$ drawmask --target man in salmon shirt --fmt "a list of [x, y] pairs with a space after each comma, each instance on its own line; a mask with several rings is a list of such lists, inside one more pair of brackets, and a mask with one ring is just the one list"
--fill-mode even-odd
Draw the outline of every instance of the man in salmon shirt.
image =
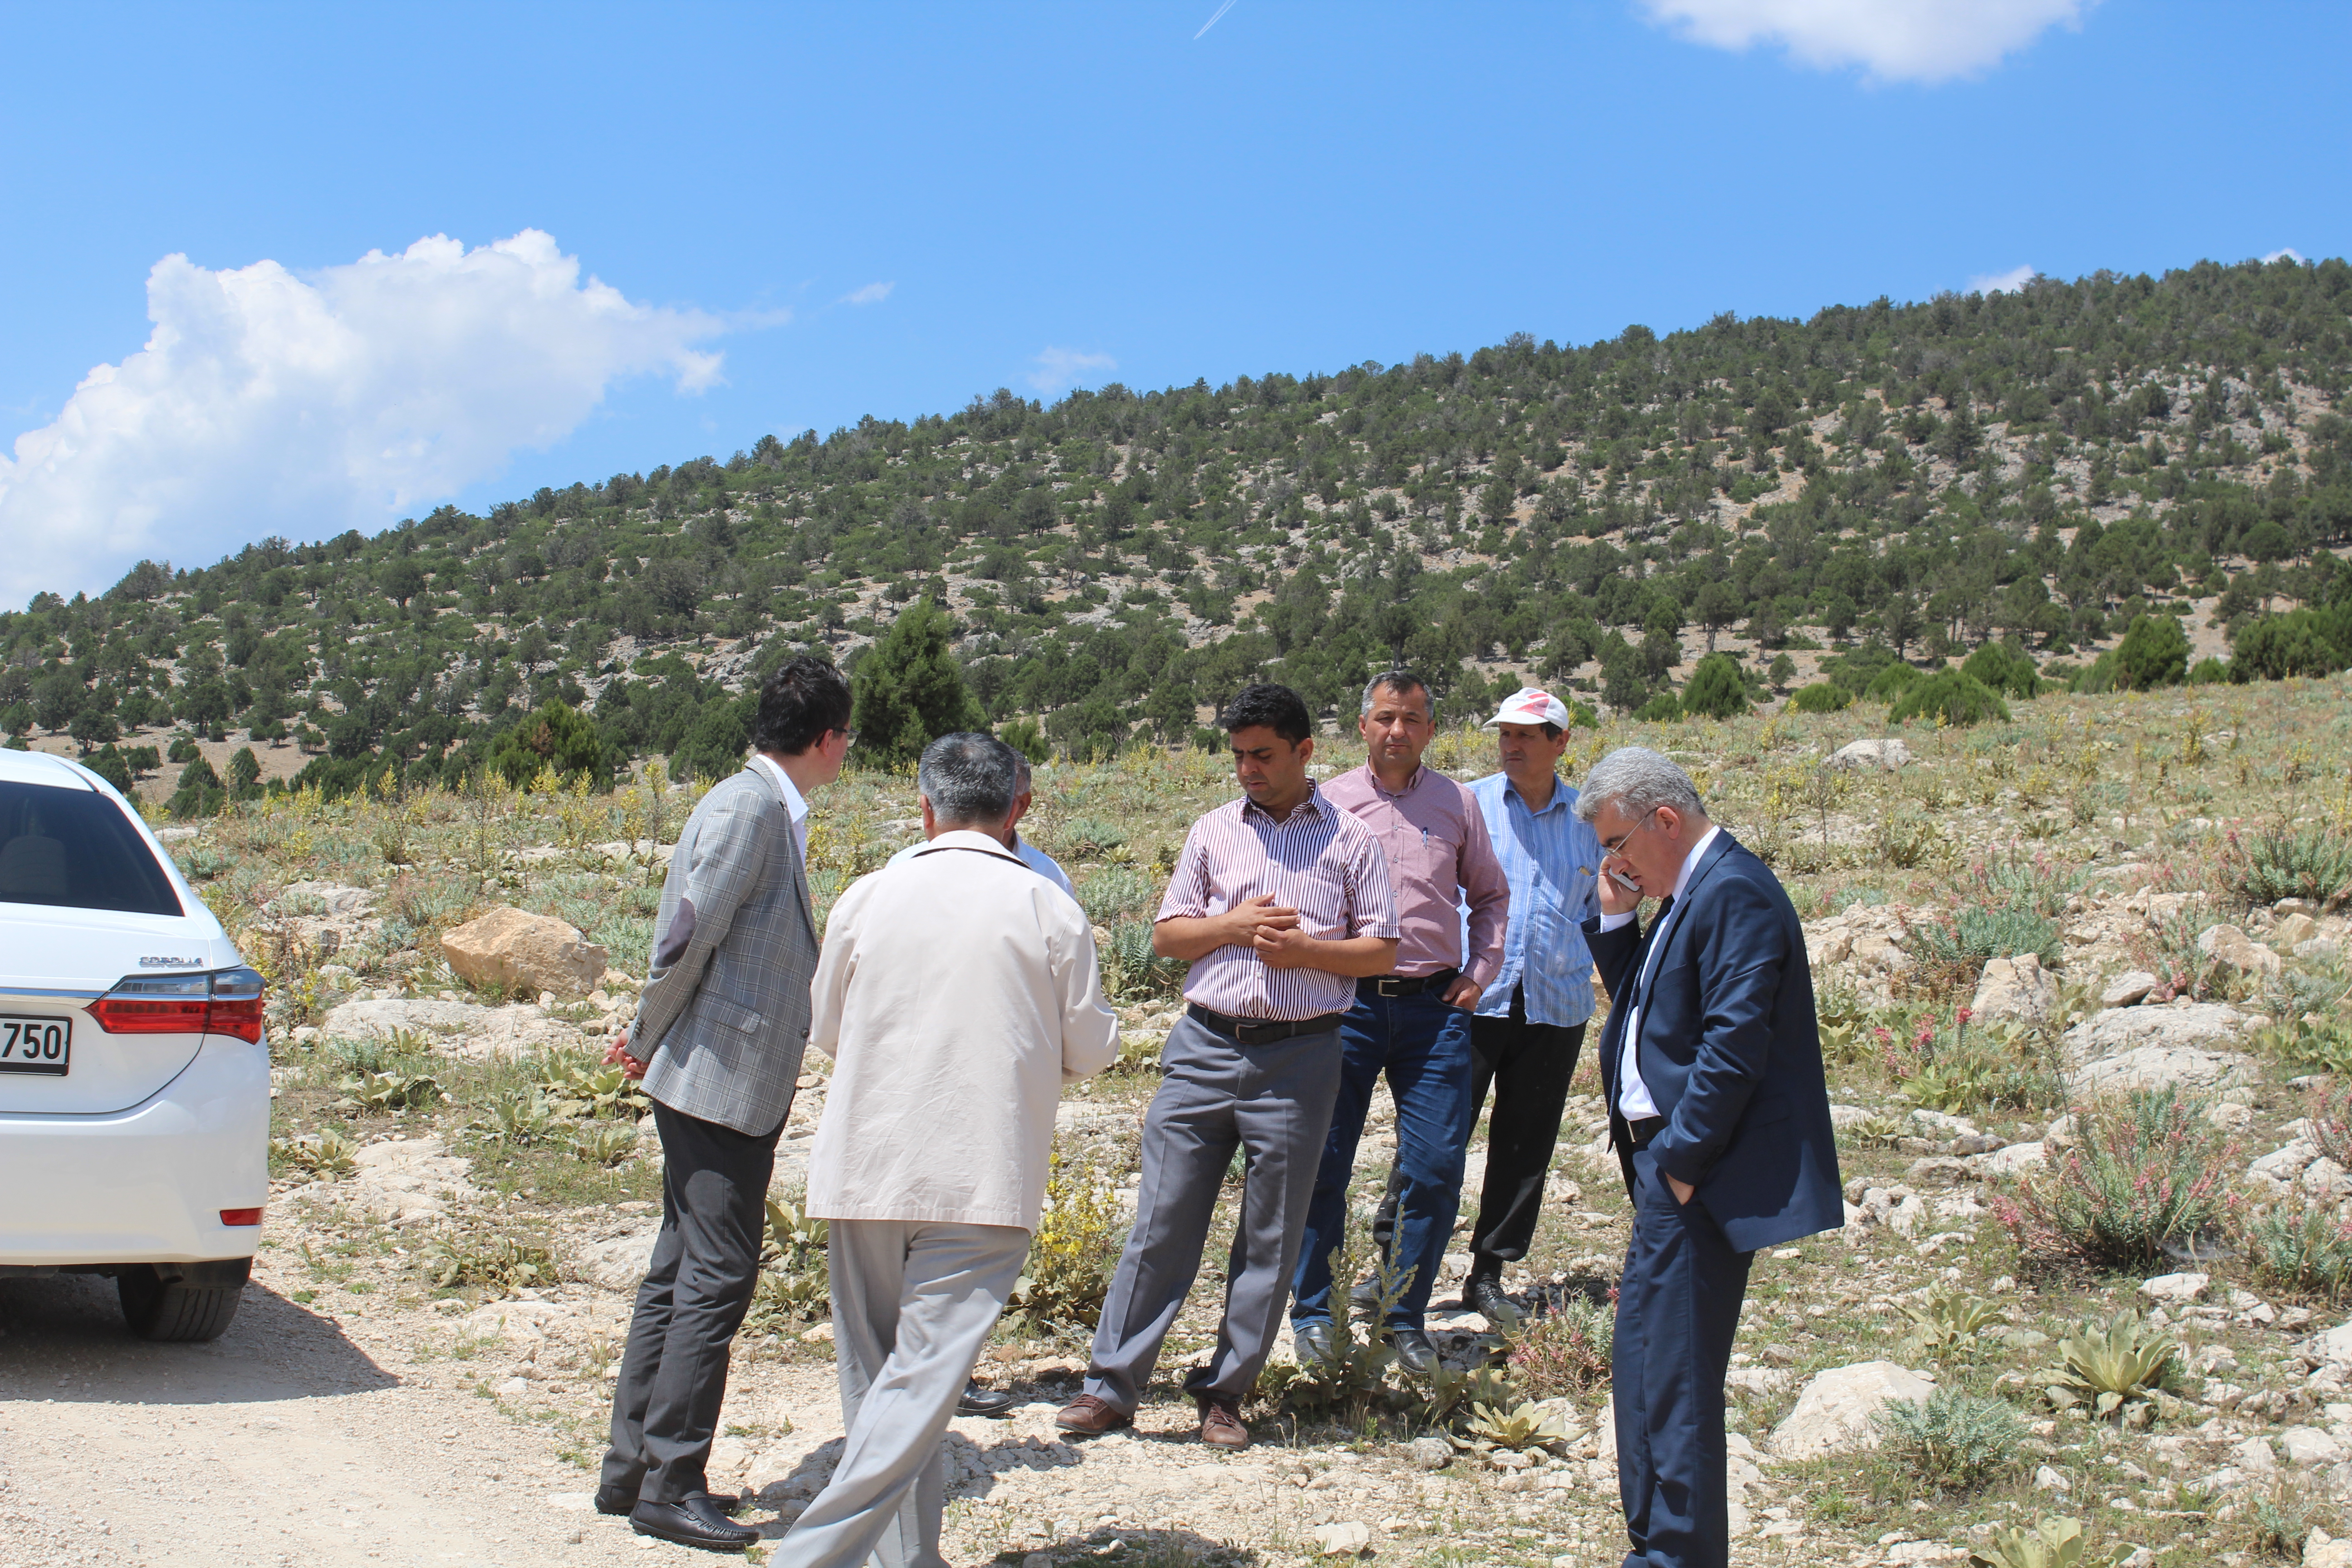
[[1501, 963], [1510, 891], [1477, 802], [1465, 786], [1421, 764], [1433, 731], [1433, 696], [1419, 676], [1395, 669], [1376, 677], [1365, 689], [1359, 726], [1368, 747], [1367, 764], [1328, 782], [1324, 794], [1365, 826], [1380, 844], [1388, 866], [1402, 932], [1391, 973], [1358, 981], [1354, 1005], [1343, 1017], [1340, 1085], [1310, 1204], [1295, 1282], [1292, 1323], [1302, 1363], [1328, 1354], [1333, 1336], [1331, 1255], [1342, 1241], [1355, 1156], [1375, 1084], [1385, 1074], [1397, 1106], [1396, 1220], [1390, 1257], [1410, 1274], [1378, 1331], [1385, 1333], [1407, 1372], [1424, 1373], [1435, 1359], [1423, 1318], [1458, 1207], [1467, 1140], [1475, 1121], [1470, 1016]]

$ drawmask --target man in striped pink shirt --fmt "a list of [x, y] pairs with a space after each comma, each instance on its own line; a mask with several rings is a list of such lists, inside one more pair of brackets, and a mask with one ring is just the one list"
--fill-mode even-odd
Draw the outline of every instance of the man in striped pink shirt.
[[1306, 705], [1286, 687], [1247, 687], [1223, 714], [1244, 798], [1205, 815], [1192, 826], [1155, 924], [1155, 951], [1192, 963], [1183, 992], [1188, 1005], [1163, 1048], [1164, 1079], [1145, 1120], [1137, 1219], [1106, 1300], [1083, 1392], [1057, 1418], [1063, 1430], [1094, 1436], [1130, 1421], [1164, 1341], [1194, 1280], [1220, 1190], [1236, 1146], [1245, 1150], [1247, 1176], [1228, 1269], [1225, 1308], [1213, 1360], [1185, 1383], [1200, 1408], [1202, 1441], [1238, 1448], [1251, 1441], [1238, 1414], [1279, 1332], [1320, 1154], [1339, 1083], [1339, 1018], [1354, 1002], [1356, 978], [1391, 973], [1401, 931], [1388, 869], [1379, 844], [1360, 822], [1322, 797], [1307, 772], [1314, 749]]

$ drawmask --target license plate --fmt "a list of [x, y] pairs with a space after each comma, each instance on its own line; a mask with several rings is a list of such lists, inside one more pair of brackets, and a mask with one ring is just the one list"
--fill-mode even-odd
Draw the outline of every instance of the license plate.
[[64, 1076], [68, 1072], [71, 1020], [54, 1016], [0, 1016], [0, 1073]]

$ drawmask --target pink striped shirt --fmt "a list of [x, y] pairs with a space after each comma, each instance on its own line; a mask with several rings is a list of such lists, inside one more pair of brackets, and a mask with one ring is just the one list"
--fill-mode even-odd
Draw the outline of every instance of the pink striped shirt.
[[[1359, 820], [1328, 802], [1310, 784], [1307, 799], [1282, 823], [1244, 797], [1209, 812], [1193, 823], [1156, 919], [1212, 917], [1260, 894], [1271, 894], [1276, 906], [1297, 909], [1304, 932], [1321, 941], [1369, 936], [1393, 940], [1402, 934], [1388, 869], [1379, 843]], [[1253, 1019], [1296, 1021], [1345, 1011], [1354, 1004], [1356, 981], [1321, 970], [1273, 968], [1248, 946], [1227, 944], [1193, 962], [1182, 992], [1187, 1000], [1219, 1013]]]

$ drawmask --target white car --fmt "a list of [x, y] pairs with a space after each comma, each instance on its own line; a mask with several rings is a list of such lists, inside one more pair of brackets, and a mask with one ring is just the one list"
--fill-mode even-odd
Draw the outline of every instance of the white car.
[[0, 749], [0, 1276], [71, 1272], [112, 1275], [131, 1329], [152, 1340], [211, 1340], [229, 1325], [247, 1280], [267, 1201], [270, 1089], [262, 976], [250, 967], [136, 813], [99, 776], [62, 757]]

